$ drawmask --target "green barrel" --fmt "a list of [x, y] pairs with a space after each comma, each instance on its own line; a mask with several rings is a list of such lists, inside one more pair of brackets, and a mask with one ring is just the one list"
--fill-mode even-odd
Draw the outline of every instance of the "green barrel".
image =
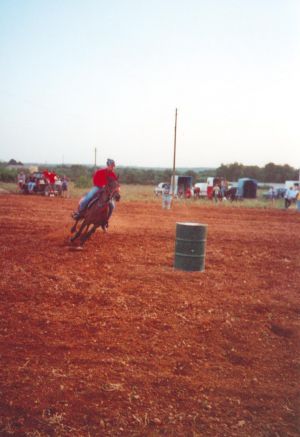
[[196, 223], [176, 223], [176, 231], [175, 254], [175, 260], [174, 265], [175, 269], [187, 271], [204, 271], [205, 267], [205, 255], [206, 241], [207, 225]]

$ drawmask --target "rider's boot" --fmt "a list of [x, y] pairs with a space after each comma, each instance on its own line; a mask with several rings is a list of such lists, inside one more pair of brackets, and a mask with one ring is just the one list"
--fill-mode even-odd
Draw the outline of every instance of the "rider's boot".
[[76, 211], [71, 214], [73, 215], [71, 215], [74, 220], [79, 220], [77, 219], [81, 218], [82, 214], [82, 211]]

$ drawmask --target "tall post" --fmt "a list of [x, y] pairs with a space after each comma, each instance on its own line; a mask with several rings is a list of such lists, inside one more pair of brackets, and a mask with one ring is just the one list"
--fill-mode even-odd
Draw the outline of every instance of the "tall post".
[[172, 183], [172, 196], [174, 199], [175, 187], [175, 177], [176, 159], [176, 146], [177, 128], [177, 109], [176, 107], [175, 114], [175, 120], [174, 137], [174, 144], [173, 161], [173, 166]]
[[95, 147], [94, 152], [94, 165], [96, 169], [97, 166], [97, 150]]

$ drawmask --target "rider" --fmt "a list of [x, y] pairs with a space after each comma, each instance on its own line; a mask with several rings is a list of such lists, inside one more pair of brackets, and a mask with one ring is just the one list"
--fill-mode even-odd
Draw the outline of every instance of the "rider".
[[[93, 183], [94, 185], [92, 189], [80, 200], [79, 204], [78, 211], [74, 212], [72, 216], [75, 219], [79, 219], [80, 215], [85, 209], [90, 201], [97, 192], [103, 191], [105, 187], [108, 183], [110, 179], [116, 180], [118, 179], [115, 173], [114, 174], [115, 161], [111, 159], [107, 159], [106, 166], [105, 168], [97, 170], [93, 176]], [[109, 202], [109, 217], [111, 216], [114, 206], [113, 202]]]

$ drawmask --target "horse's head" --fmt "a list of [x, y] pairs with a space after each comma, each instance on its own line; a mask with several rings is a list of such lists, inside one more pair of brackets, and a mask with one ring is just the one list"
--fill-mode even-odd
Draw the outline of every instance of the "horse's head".
[[121, 200], [120, 199], [120, 185], [118, 181], [114, 179], [110, 178], [108, 179], [108, 183], [106, 186], [106, 190], [107, 194], [111, 199], [113, 198], [117, 201]]

